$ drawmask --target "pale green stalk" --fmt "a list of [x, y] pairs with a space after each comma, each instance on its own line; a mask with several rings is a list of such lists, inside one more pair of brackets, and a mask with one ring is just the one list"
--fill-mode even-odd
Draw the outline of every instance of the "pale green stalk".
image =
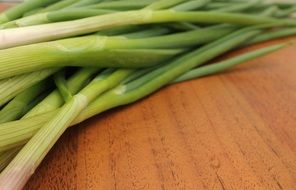
[[177, 5], [182, 3], [186, 1], [187, 0], [161, 0], [157, 1], [151, 4], [144, 8], [146, 9], [157, 10], [166, 9]]
[[[259, 56], [262, 56], [282, 48], [286, 46], [284, 43], [280, 45], [275, 45], [270, 47], [264, 48], [248, 53], [214, 64], [205, 66], [199, 67], [190, 71], [170, 83], [174, 83], [192, 79], [193, 78], [198, 78], [209, 75], [218, 73], [230, 68], [238, 64], [255, 58]], [[10, 136], [9, 140], [10, 139], [14, 139], [21, 136], [23, 137], [17, 140], [19, 141], [9, 142], [15, 146], [21, 145], [19, 142], [23, 142], [40, 129], [42, 125], [48, 121], [56, 114], [57, 110], [55, 110], [44, 114], [26, 119], [21, 120], [0, 125], [0, 134], [7, 135], [12, 133], [16, 133], [14, 137]], [[90, 104], [77, 120], [70, 125], [76, 124], [102, 112], [110, 108], [117, 107], [115, 106], [105, 106], [111, 103], [112, 105], [112, 101], [110, 102], [101, 101], [101, 97], [98, 97], [94, 102]], [[143, 76], [148, 72], [140, 72], [138, 71], [134, 74], [138, 73], [140, 74], [126, 81], [136, 80], [137, 78]], [[114, 99], [120, 98], [120, 94], [117, 94], [118, 97], [114, 97]], [[5, 134], [1, 133], [5, 132]], [[11, 145], [8, 146], [11, 147]]]
[[[37, 115], [55, 110], [61, 106], [62, 106], [64, 102], [62, 97], [58, 90], [56, 90], [51, 93], [42, 101], [27, 113], [23, 118], [27, 118], [32, 117]], [[71, 94], [75, 94], [81, 90], [91, 79], [92, 76], [100, 70], [99, 68], [83, 68], [77, 72], [67, 80], [67, 86]]]
[[245, 44], [246, 45], [255, 44], [253, 43], [258, 43], [262, 42], [279, 38], [284, 37], [296, 35], [296, 28], [283, 28], [285, 29], [281, 29], [274, 31], [270, 31], [262, 34], [252, 39]]
[[84, 108], [88, 101], [82, 96], [74, 96], [72, 100], [64, 105], [58, 114], [42, 128], [36, 134], [24, 147], [2, 172], [0, 175], [0, 185], [3, 190], [10, 189], [19, 190], [23, 188], [27, 181], [34, 172], [37, 167], [42, 160], [50, 149], [62, 134], [68, 125], [80, 112], [80, 110]]
[[4, 144], [0, 146], [1, 148], [0, 152], [3, 152], [10, 149], [20, 146], [24, 145], [36, 132], [56, 115], [59, 109], [55, 109], [55, 110], [50, 112], [38, 115], [28, 118], [0, 124], [0, 132], [1, 136], [0, 141], [0, 143], [2, 138]]
[[15, 6], [5, 11], [0, 14], [0, 24], [2, 24], [19, 18], [23, 16], [23, 14], [34, 9], [41, 7], [46, 6], [53, 3], [59, 1], [57, 0], [27, 0], [22, 3]]
[[41, 13], [53, 11], [57, 10], [62, 9], [71, 5], [81, 0], [62, 0], [60, 1], [59, 1], [47, 7], [42, 9], [43, 10], [38, 11], [38, 13]]
[[116, 27], [109, 29], [103, 30], [95, 33], [96, 35], [105, 36], [115, 36], [124, 34], [134, 32], [136, 31], [148, 29], [149, 27], [141, 25], [130, 25], [128, 26], [124, 26]]
[[54, 81], [57, 88], [60, 94], [63, 98], [65, 102], [67, 102], [71, 100], [72, 98], [73, 97], [71, 92], [70, 91], [65, 78], [65, 73], [64, 71], [60, 72], [62, 71], [59, 72], [54, 75]]
[[[90, 67], [97, 67], [102, 68], [106, 67], [127, 68], [140, 68], [152, 66], [151, 64], [158, 64], [170, 59], [182, 53], [187, 49], [105, 49], [99, 46], [104, 46], [104, 38], [96, 44], [92, 40], [99, 39], [94, 35], [92, 39], [87, 37], [83, 40], [80, 40], [81, 44], [74, 44], [68, 45], [64, 43], [37, 44], [43, 46], [40, 50], [33, 47], [27, 48], [20, 47], [16, 52], [14, 48], [0, 51], [0, 78], [6, 78], [21, 74], [49, 68], [61, 68], [67, 66]], [[19, 56], [17, 60], [15, 56]]]
[[81, 92], [76, 95], [60, 109], [56, 116], [52, 119], [39, 130], [10, 163], [4, 170], [0, 175], [0, 186], [5, 189], [21, 189], [25, 184], [38, 166], [49, 151], [58, 139], [73, 121], [80, 113], [84, 109], [87, 107], [88, 103], [95, 99], [98, 96], [105, 91], [116, 86], [126, 77], [134, 71], [132, 70], [118, 70], [113, 73], [107, 78], [100, 76], [96, 78], [85, 88]]
[[0, 112], [0, 123], [6, 123], [4, 122], [12, 121], [21, 117], [30, 106], [31, 106], [30, 103], [47, 88], [46, 83], [46, 81], [42, 81], [25, 90], [19, 94], [4, 107]]
[[274, 16], [278, 11], [278, 7], [274, 6], [267, 8], [263, 10], [260, 14], [267, 16]]
[[165, 27], [152, 27], [149, 29], [141, 30], [137, 31], [129, 32], [123, 35], [124, 36], [127, 38], [132, 39], [143, 38], [148, 37], [159, 36], [167, 34], [170, 32], [170, 29]]
[[[24, 118], [30, 117], [44, 113], [54, 110], [60, 107], [63, 103], [62, 97], [60, 95], [57, 91], [54, 91], [30, 111], [26, 114]], [[70, 91], [70, 93], [75, 94], [80, 90], [85, 83], [92, 74], [98, 70], [99, 69], [91, 68], [85, 68], [87, 69], [82, 69], [81, 71], [76, 73], [73, 77], [71, 77], [67, 83], [67, 85]], [[156, 35], [160, 33], [167, 32], [167, 30], [151, 30], [146, 31], [137, 33], [132, 33], [125, 36], [128, 37], [135, 38], [140, 37], [146, 37], [152, 35]]]
[[[6, 78], [14, 75], [37, 70], [55, 67], [72, 66], [86, 66], [127, 68], [142, 68], [163, 62], [183, 52], [187, 48], [197, 45], [208, 43], [233, 31], [237, 27], [229, 26], [217, 26], [193, 31], [162, 36], [139, 39], [130, 39], [123, 37], [104, 37], [95, 35], [76, 38], [30, 45], [18, 47], [0, 51], [1, 60], [0, 61], [0, 77]], [[39, 55], [44, 54], [44, 56]]]
[[225, 23], [229, 23], [243, 25], [252, 25], [268, 23], [296, 24], [294, 21], [280, 20], [272, 18], [261, 16], [245, 15], [247, 14], [212, 12], [177, 12], [169, 10], [160, 11], [144, 10], [140, 10], [136, 11], [129, 11], [110, 14], [92, 17], [71, 21], [55, 23], [11, 29], [0, 30], [0, 49], [41, 42], [53, 40], [85, 34], [95, 32], [102, 30], [121, 26], [156, 23], [179, 22], [205, 23], [206, 24]]
[[264, 6], [276, 6], [280, 8], [286, 9], [290, 8], [296, 4], [291, 2], [290, 3], [288, 2], [279, 2], [281, 1], [274, 2], [266, 1], [261, 5]]
[[220, 38], [232, 32], [239, 27], [236, 26], [226, 25], [217, 25], [219, 26], [208, 27], [200, 29], [189, 31], [176, 33], [167, 35], [137, 39], [114, 38], [110, 38], [106, 42], [105, 47], [110, 49], [117, 48], [141, 48], [148, 49], [153, 48], [163, 49], [188, 48], [193, 46], [202, 45], [210, 42]]
[[[86, 110], [82, 112], [74, 122], [74, 124], [82, 121], [89, 116], [93, 116], [114, 107], [130, 103], [139, 99], [154, 91], [195, 67], [235, 47], [259, 32], [255, 31], [241, 31], [225, 37], [189, 54], [178, 59], [170, 64], [164, 64], [163, 66], [159, 67], [137, 79], [126, 84], [121, 85], [115, 89], [105, 94], [100, 98], [96, 99]], [[21, 121], [10, 124], [6, 124], [0, 125], [0, 151], [4, 151], [20, 144], [32, 136], [37, 129], [35, 128], [38, 124], [42, 119], [42, 118], [32, 121], [29, 126], [21, 125], [17, 128], [13, 127], [15, 124], [23, 122]], [[139, 88], [139, 91], [135, 90]], [[37, 125], [33, 124], [37, 122]], [[14, 131], [17, 130], [17, 133]]]
[[[210, 2], [212, 1], [210, 0], [194, 0], [190, 1], [184, 2], [171, 8], [172, 10], [177, 11], [189, 11], [196, 10], [204, 6]], [[177, 23], [171, 24], [172, 27], [177, 29], [186, 30], [193, 30], [198, 28], [197, 26], [191, 23], [187, 22], [179, 22], [181, 23]]]
[[129, 10], [140, 9], [145, 7], [154, 2], [157, 2], [154, 0], [122, 0], [120, 1], [103, 2], [101, 3], [95, 4], [88, 6], [87, 6], [83, 8], [99, 9], [116, 10], [122, 10], [120, 11]]
[[[39, 14], [37, 13], [43, 9], [44, 8], [38, 8], [36, 9], [35, 9], [31, 11], [24, 13], [23, 17], [32, 16], [30, 15]], [[22, 18], [22, 17], [21, 16], [21, 18]]]
[[38, 71], [27, 74], [25, 74], [6, 79], [0, 80], [0, 106], [4, 105], [6, 103], [20, 93], [26, 89], [43, 80], [49, 76], [55, 73], [58, 69], [45, 69], [47, 70]]
[[189, 80], [219, 73], [231, 68], [239, 64], [243, 63], [261, 56], [265, 55], [283, 48], [287, 46], [286, 44], [279, 44], [281, 45], [276, 45], [265, 48], [264, 48], [240, 55], [220, 62], [208, 65], [194, 69], [186, 73], [175, 80], [172, 82], [175, 83]]
[[241, 3], [237, 5], [222, 7], [224, 8], [215, 9], [215, 11], [224, 12], [234, 12], [241, 11], [252, 8], [253, 7], [263, 2], [261, 1], [263, 0], [252, 0], [246, 3]]
[[195, 10], [207, 5], [208, 3], [212, 1], [213, 0], [190, 0], [192, 1], [185, 2], [172, 8], [174, 10], [178, 11], [182, 11]]
[[187, 31], [199, 29], [203, 28], [195, 24], [192, 24], [188, 22], [181, 22], [179, 23], [173, 23], [168, 25], [168, 27], [174, 29], [172, 30], [183, 31]]
[[236, 35], [228, 36], [222, 39], [208, 45], [202, 48], [180, 58], [170, 64], [166, 64], [156, 69], [134, 81], [132, 81], [127, 84], [123, 84], [115, 88], [115, 89], [104, 94], [93, 102], [87, 109], [88, 110], [83, 111], [75, 121], [75, 122], [81, 122], [86, 115], [92, 116], [96, 114], [114, 107], [131, 103], [140, 99], [155, 91], [189, 70], [199, 65], [204, 63], [209, 60], [231, 49], [257, 33], [256, 31], [250, 31], [240, 34], [236, 33]]
[[295, 5], [291, 7], [283, 10], [279, 10], [276, 15], [278, 17], [286, 17], [296, 12], [296, 5]]
[[102, 0], [81, 0], [67, 7], [70, 8], [77, 7], [81, 7], [93, 4], [102, 2]]
[[246, 3], [244, 2], [239, 3], [237, 2], [212, 2], [208, 4], [203, 8], [206, 10], [210, 10], [223, 8], [229, 6], [235, 6], [240, 4], [242, 3]]
[[115, 11], [110, 10], [106, 10], [92, 9], [79, 8], [79, 9], [60, 10], [46, 13], [42, 13], [36, 14], [18, 19], [7, 23], [3, 24], [0, 28], [5, 29], [13, 28], [30, 26], [44, 24], [56, 22], [68, 21], [73, 20], [85, 18], [94, 16], [107, 14], [115, 12]]

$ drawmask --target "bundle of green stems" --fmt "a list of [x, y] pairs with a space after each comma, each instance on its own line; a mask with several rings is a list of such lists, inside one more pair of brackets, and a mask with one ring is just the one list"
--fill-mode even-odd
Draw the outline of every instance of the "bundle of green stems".
[[286, 47], [288, 44], [278, 44], [258, 49], [224, 60], [209, 64], [214, 59], [234, 49], [269, 40], [296, 34], [296, 22], [291, 15], [296, 11], [296, 3], [268, 3], [262, 0], [100, 0], [28, 0], [0, 13], [0, 171], [0, 189], [22, 189], [43, 159], [55, 143], [68, 127], [73, 126], [107, 110], [135, 102], [157, 91], [165, 86], [223, 72], [237, 65]]

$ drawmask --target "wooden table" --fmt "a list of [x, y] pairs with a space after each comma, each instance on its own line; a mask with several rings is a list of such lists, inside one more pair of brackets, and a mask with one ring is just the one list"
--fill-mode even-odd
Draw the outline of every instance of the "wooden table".
[[[283, 50], [247, 63], [225, 73], [179, 84], [168, 87], [135, 104], [116, 109], [100, 115], [68, 130], [51, 151], [26, 186], [28, 190], [66, 189], [89, 190], [107, 190], [111, 189], [130, 190], [146, 189], [153, 190], [164, 189], [168, 190], [179, 189], [278, 189], [293, 190], [296, 186], [296, 44]], [[266, 43], [241, 50], [231, 54], [235, 54], [268, 44]], [[296, 40], [296, 37], [279, 41]], [[278, 43], [278, 41], [268, 43]]]

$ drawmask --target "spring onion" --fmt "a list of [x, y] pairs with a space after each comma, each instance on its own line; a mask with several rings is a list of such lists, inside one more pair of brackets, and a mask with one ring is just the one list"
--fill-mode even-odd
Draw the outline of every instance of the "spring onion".
[[37, 0], [27, 0], [20, 4], [15, 6], [0, 14], [0, 24], [2, 24], [13, 20], [21, 17], [24, 13], [40, 7], [42, 7], [58, 1], [56, 0], [41, 0], [43, 1]]
[[0, 161], [0, 187], [5, 190], [22, 188], [54, 144], [67, 128], [112, 108], [133, 103], [155, 92], [165, 86], [222, 72], [244, 62], [286, 47], [287, 44], [274, 45], [256, 50], [212, 64], [207, 63], [228, 51], [256, 43], [296, 34], [293, 14], [296, 10], [294, 3], [267, 3], [262, 0], [189, 0], [60, 0], [28, 0], [0, 14]]
[[216, 24], [222, 23], [226, 23], [244, 25], [250, 25], [272, 23], [280, 23], [295, 24], [295, 22], [279, 20], [277, 19], [261, 16], [261, 17], [250, 15], [234, 13], [206, 12], [179, 12], [163, 10], [164, 11], [154, 11], [146, 9], [148, 10], [130, 11], [122, 12], [92, 17], [71, 21], [55, 23], [12, 29], [0, 30], [0, 49], [8, 48], [23, 45], [53, 40], [90, 33], [109, 28], [128, 25], [173, 22], [186, 22]]

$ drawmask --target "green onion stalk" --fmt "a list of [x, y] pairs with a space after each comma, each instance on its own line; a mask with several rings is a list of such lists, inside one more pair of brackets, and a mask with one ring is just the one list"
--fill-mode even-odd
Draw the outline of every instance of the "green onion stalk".
[[[21, 27], [37, 25], [56, 22], [67, 21], [85, 18], [93, 16], [108, 14], [116, 12], [116, 10], [129, 9], [135, 9], [142, 8], [155, 1], [153, 0], [140, 1], [136, 0], [133, 1], [129, 0], [122, 0], [124, 1], [109, 2], [105, 2], [89, 6], [77, 8], [65, 9], [51, 9], [47, 8], [51, 11], [39, 11], [39, 14], [35, 14], [31, 16], [27, 16], [4, 24], [0, 27], [3, 29]], [[209, 0], [205, 0], [199, 1], [191, 1], [185, 2], [172, 8], [172, 10], [179, 11], [185, 11], [194, 10], [198, 8], [203, 6], [209, 2]], [[55, 4], [51, 5], [54, 6]]]
[[102, 0], [81, 0], [79, 1], [78, 1], [68, 6], [67, 8], [80, 7], [81, 7], [93, 4], [102, 2]]
[[274, 31], [269, 31], [258, 36], [257, 36], [246, 43], [245, 45], [249, 45], [251, 44], [258, 43], [274, 39], [285, 37], [292, 36], [296, 35], [296, 28], [292, 28], [288, 27], [288, 28], [279, 29]]
[[[28, 110], [35, 105], [38, 101], [32, 101], [34, 94], [39, 93], [37, 89], [41, 90], [40, 89], [40, 84], [26, 90], [20, 94], [0, 111], [0, 123], [3, 122], [11, 121], [18, 118], [28, 112], [28, 113], [23, 117], [30, 117], [35, 114], [35, 115], [56, 109], [57, 108], [62, 105], [63, 101], [60, 101], [60, 96], [59, 92], [55, 91], [53, 92], [36, 106], [35, 106], [33, 110], [29, 111]], [[72, 76], [66, 86], [69, 86], [70, 93], [76, 93], [89, 81], [92, 74], [96, 72], [101, 69], [93, 68], [86, 68], [82, 69]], [[143, 37], [153, 35], [160, 33], [166, 32], [166, 30], [155, 30], [151, 29], [144, 32], [134, 33], [126, 35], [135, 38], [139, 37]], [[43, 80], [41, 83], [44, 84]]]
[[[243, 31], [241, 32], [237, 32], [203, 47], [186, 55], [181, 57], [169, 64], [165, 64], [158, 68], [135, 80], [120, 85], [114, 89], [103, 94], [100, 103], [101, 103], [110, 108], [107, 102], [112, 102], [111, 108], [114, 104], [121, 105], [128, 104], [140, 99], [157, 90], [171, 81], [199, 65], [235, 47], [255, 35], [261, 31]], [[60, 109], [56, 116], [38, 131], [36, 135], [31, 139], [0, 175], [0, 181], [1, 187], [17, 189], [22, 188], [32, 173], [37, 167], [50, 149], [64, 131], [74, 120], [87, 105], [89, 101], [95, 99], [96, 97], [93, 92], [94, 89], [86, 87], [85, 94], [83, 90], [75, 96]], [[121, 98], [115, 99], [113, 98], [119, 94]], [[210, 48], [211, 52], [208, 51]]]
[[142, 30], [131, 31], [123, 35], [127, 38], [131, 39], [135, 39], [151, 37], [155, 37], [158, 36], [165, 35], [171, 32], [171, 30], [169, 28], [165, 27], [151, 27], [150, 29], [146, 29]]
[[145, 7], [145, 9], [158, 10], [170, 8], [172, 7], [180, 4], [186, 2], [186, 0], [161, 0], [157, 1]]
[[242, 63], [244, 63], [248, 61], [260, 57], [258, 56], [263, 56], [270, 53], [286, 47], [288, 45], [286, 44], [278, 44], [280, 45], [276, 45], [265, 48], [263, 48], [249, 52], [223, 61], [216, 63], [193, 69], [189, 71], [172, 82], [175, 83], [191, 80], [205, 76], [216, 74], [222, 72]]
[[49, 23], [59, 22], [73, 20], [85, 18], [95, 16], [113, 13], [116, 11], [111, 10], [91, 9], [84, 8], [80, 8], [78, 9], [71, 9], [52, 11], [53, 12], [40, 13], [14, 20], [1, 25], [0, 28], [5, 29], [21, 27], [37, 25]]
[[[135, 70], [130, 70], [124, 69], [112, 72], [111, 68], [111, 75], [109, 71], [95, 78], [90, 84], [77, 94], [70, 99], [63, 105], [55, 116], [37, 132], [37, 133], [22, 149], [18, 155], [22, 157], [22, 161], [26, 166], [23, 171], [16, 174], [21, 178], [16, 178], [15, 182], [11, 183], [5, 180], [5, 171], [7, 171], [8, 176], [12, 174], [9, 170], [10, 165], [14, 169], [14, 164], [18, 165], [19, 161], [17, 155], [1, 174], [3, 177], [2, 179], [6, 181], [4, 186], [0, 186], [4, 188], [21, 189], [24, 185], [30, 176], [29, 174], [35, 166], [31, 165], [33, 163], [37, 167], [47, 153], [59, 137], [66, 129], [71, 123], [80, 113], [84, 109], [85, 109], [89, 102], [93, 101], [95, 98], [104, 92], [116, 86], [125, 78]], [[29, 151], [32, 151], [33, 154], [29, 155], [28, 154], [24, 157], [20, 155]], [[38, 149], [38, 153], [33, 153]]]
[[15, 76], [1, 80], [0, 81], [0, 106], [2, 106], [17, 95], [28, 88], [41, 81], [45, 79], [53, 74], [59, 70], [57, 69], [44, 69], [46, 70], [36, 71], [31, 73], [20, 75]]
[[[282, 48], [286, 45], [276, 45], [270, 47], [264, 48], [248, 53], [239, 56], [217, 63], [200, 67], [189, 71], [183, 75], [174, 80], [172, 83], [182, 82], [183, 81], [218, 73], [226, 70], [231, 68], [236, 65], [255, 58], [259, 56], [262, 56]], [[1, 135], [5, 135], [16, 132], [15, 136], [19, 136], [26, 137], [25, 139], [20, 139], [19, 138], [19, 142], [11, 142], [11, 144], [20, 145], [20, 142], [24, 142], [29, 139], [31, 135], [35, 134], [42, 126], [43, 124], [47, 122], [56, 115], [57, 110], [52, 109], [52, 111], [46, 110], [41, 111], [37, 109], [34, 115], [25, 119], [0, 125], [0, 129], [3, 133], [4, 130], [6, 133]], [[95, 102], [92, 102], [81, 115], [79, 120], [76, 119], [71, 125], [75, 125], [79, 122], [83, 121], [108, 109], [108, 108], [103, 109], [99, 105], [101, 104], [100, 95]], [[16, 152], [14, 147], [13, 150], [9, 149], [8, 151], [1, 153], [8, 156], [0, 156], [0, 166], [6, 166], [5, 163], [9, 164], [9, 161], [13, 158], [10, 156], [12, 152], [18, 153]], [[55, 98], [48, 99], [50, 98], [45, 99], [43, 105], [53, 105], [49, 103], [57, 101], [62, 102], [62, 97], [56, 94]], [[55, 107], [56, 109], [63, 103], [61, 103]], [[112, 106], [110, 108], [116, 107], [117, 105]], [[40, 105], [38, 106], [41, 108], [44, 106]], [[4, 169], [4, 167], [1, 167], [0, 170]], [[141, 74], [139, 71], [137, 73]], [[6, 146], [2, 144], [1, 146]], [[20, 148], [16, 148], [17, 150]], [[120, 96], [120, 94], [117, 95]]]
[[[250, 3], [246, 1], [237, 2], [239, 1], [230, 1], [232, 2], [227, 1], [229, 2], [225, 1], [217, 2], [214, 1], [210, 3], [206, 5], [207, 6], [203, 8], [206, 10], [214, 10], [223, 8], [227, 7], [231, 7], [244, 4], [244, 5]], [[267, 5], [263, 6], [265, 8], [266, 6]], [[262, 7], [261, 5], [260, 7]]]
[[[260, 32], [261, 31], [242, 31], [236, 32], [216, 41], [194, 51], [183, 56], [168, 64], [165, 64], [148, 73], [143, 76], [132, 81], [128, 81], [128, 83], [124, 83], [112, 90], [107, 92], [95, 101], [92, 105], [96, 105], [97, 110], [90, 108], [87, 114], [93, 115], [96, 111], [109, 109], [115, 106], [119, 106], [131, 103], [136, 101], [150, 94], [179, 77], [185, 73], [198, 66], [232, 49]], [[83, 115], [87, 113], [83, 111], [75, 121], [81, 121]], [[114, 101], [109, 101], [112, 99]]]
[[170, 10], [156, 11], [145, 9], [146, 10], [129, 11], [97, 16], [71, 21], [61, 22], [20, 28], [0, 30], [0, 49], [8, 48], [18, 46], [47, 41], [55, 40], [63, 38], [86, 34], [106, 29], [128, 25], [151, 24], [156, 23], [179, 22], [188, 22], [206, 24], [213, 24], [226, 23], [242, 25], [250, 25], [271, 23], [294, 24], [296, 23], [294, 21], [286, 20], [281, 20], [264, 16], [257, 16], [244, 14], [234, 13], [208, 12], [178, 12]]
[[67, 82], [65, 76], [65, 72], [63, 69], [62, 71], [55, 74], [54, 77], [54, 82], [56, 86], [64, 101], [67, 102], [73, 97], [72, 94], [68, 88]]
[[103, 3], [94, 4], [87, 6], [81, 8], [85, 8], [96, 9], [114, 10], [118, 10], [122, 11], [139, 9], [143, 8], [149, 5], [154, 2], [157, 2], [154, 0], [122, 0], [120, 1], [102, 2]]
[[59, 1], [46, 7], [39, 11], [37, 12], [40, 13], [49, 12], [59, 10], [70, 6], [79, 1], [81, 0], [61, 0], [63, 1]]
[[[60, 107], [63, 103], [63, 101], [59, 92], [59, 91], [55, 90], [50, 94], [42, 101], [26, 114], [23, 118], [26, 118], [52, 111]], [[79, 71], [67, 80], [66, 85], [68, 87], [69, 93], [74, 94], [75, 94], [85, 86], [88, 81], [89, 81], [93, 74], [98, 72], [101, 69], [97, 68], [84, 68]], [[153, 36], [165, 33], [169, 32], [168, 31], [168, 30], [164, 28], [151, 28], [150, 30], [146, 30], [132, 33], [125, 34], [124, 36], [130, 38], [137, 38]]]
[[38, 70], [49, 68], [58, 68], [66, 66], [87, 66], [96, 67], [139, 68], [148, 67], [166, 61], [183, 52], [193, 46], [205, 44], [223, 36], [233, 31], [237, 27], [229, 26], [217, 26], [198, 30], [168, 35], [137, 39], [129, 39], [125, 37], [111, 37], [94, 35], [43, 43], [41, 43], [1, 50], [0, 51], [0, 79]]
[[[117, 27], [110, 29], [103, 30], [95, 33], [96, 35], [105, 36], [118, 36], [139, 31], [143, 31], [151, 27], [161, 27], [168, 28], [167, 26], [159, 25], [132, 25], [127, 26], [123, 26]], [[173, 32], [173, 30], [170, 30], [170, 32]]]
[[296, 5], [293, 6], [289, 8], [284, 10], [280, 10], [276, 16], [279, 17], [284, 18], [282, 17], [286, 17], [296, 12]]
[[[27, 118], [35, 116], [44, 113], [56, 110], [58, 108], [63, 105], [64, 102], [62, 97], [59, 91], [55, 90], [52, 92], [38, 104], [32, 109], [28, 112], [27, 112], [23, 118]], [[88, 82], [92, 79], [93, 75], [100, 71], [100, 69], [98, 68], [83, 68], [78, 71], [66, 81], [66, 85], [68, 90], [70, 94], [75, 94], [79, 92], [82, 88], [86, 86]]]
[[288, 2], [271, 2], [267, 1], [262, 5], [273, 6], [278, 6], [278, 7], [283, 9], [290, 8], [296, 4], [291, 2], [290, 3]]
[[[294, 27], [296, 22], [288, 17], [296, 10], [294, 4], [267, 4], [257, 0], [250, 1], [220, 0], [140, 0], [122, 0], [118, 1], [106, 0], [43, 0], [28, 0], [0, 14], [0, 51], [0, 168], [0, 187], [4, 189], [21, 189], [36, 169], [51, 148], [67, 128], [112, 108], [133, 103], [155, 92], [164, 86], [222, 72], [239, 64], [285, 47], [287, 43], [260, 49], [216, 63], [208, 65], [203, 64], [235, 48], [268, 40], [296, 34]], [[70, 66], [81, 67], [73, 74], [66, 77], [65, 72]], [[49, 81], [56, 84], [56, 89], [49, 93]]]
[[176, 11], [184, 11], [193, 10], [197, 10], [205, 6], [212, 1], [210, 0], [193, 0], [185, 2], [184, 2], [180, 4], [175, 6], [176, 7], [170, 8]]
[[252, 0], [252, 1], [245, 3], [241, 3], [237, 5], [229, 6], [228, 4], [228, 6], [216, 9], [215, 10], [215, 11], [224, 12], [240, 12], [245, 10], [250, 9], [254, 7], [262, 2], [262, 0]]
[[59, 0], [27, 0], [20, 4], [15, 6], [0, 14], [0, 24], [2, 24], [19, 18], [23, 16], [24, 14], [25, 13], [32, 10], [49, 5], [58, 1]]
[[3, 108], [0, 111], [0, 123], [4, 123], [10, 121], [14, 121], [12, 120], [18, 119], [22, 116], [34, 105], [31, 104], [38, 96], [39, 95], [47, 89], [47, 85], [45, 80], [42, 81], [27, 89], [20, 93]]

